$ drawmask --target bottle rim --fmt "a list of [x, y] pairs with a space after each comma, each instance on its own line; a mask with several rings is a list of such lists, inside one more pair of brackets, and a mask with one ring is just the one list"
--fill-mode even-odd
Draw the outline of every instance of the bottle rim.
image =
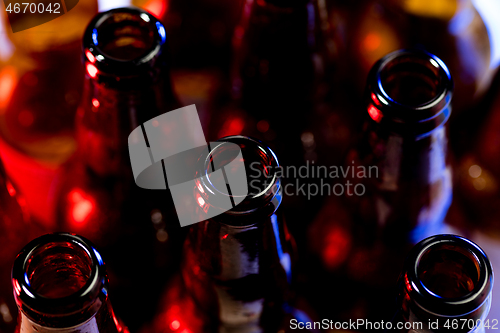
[[[418, 49], [401, 49], [388, 54], [379, 60], [372, 68], [368, 76], [367, 93], [367, 108], [370, 118], [376, 122], [384, 124], [404, 134], [409, 133], [418, 137], [424, 137], [437, 128], [446, 123], [451, 113], [451, 102], [454, 84], [451, 74], [447, 66], [439, 57], [426, 51]], [[408, 74], [400, 69], [405, 65], [419, 66], [422, 70], [417, 73], [436, 85], [433, 97], [424, 100], [411, 102], [399, 100], [388, 92], [387, 81], [388, 72], [397, 75], [399, 70], [402, 76]], [[410, 71], [417, 71], [413, 67]]]
[[[105, 265], [100, 254], [95, 248], [90, 241], [80, 236], [68, 233], [52, 233], [36, 238], [24, 247], [15, 259], [12, 271], [12, 282], [14, 290], [14, 296], [20, 310], [32, 320], [37, 321], [51, 315], [55, 319], [46, 325], [53, 327], [65, 327], [66, 319], [76, 316], [79, 323], [84, 322], [92, 317], [98, 310], [93, 307], [100, 304], [94, 304], [102, 295], [107, 296], [107, 278]], [[69, 244], [79, 250], [83, 251], [90, 261], [90, 274], [84, 285], [77, 291], [67, 296], [56, 298], [50, 298], [42, 295], [33, 288], [27, 273], [29, 268], [32, 257], [40, 251], [50, 249], [49, 243]]]
[[[202, 156], [202, 168], [198, 170], [199, 178], [199, 183], [204, 189], [203, 193], [210, 193], [212, 198], [207, 197], [208, 203], [215, 201], [217, 203], [217, 196], [239, 198], [240, 204], [235, 206], [233, 209], [226, 211], [220, 215], [232, 216], [227, 220], [222, 216], [217, 216], [223, 223], [235, 226], [249, 226], [247, 219], [235, 220], [234, 216], [239, 216], [243, 217], [248, 215], [262, 212], [266, 215], [272, 214], [279, 206], [282, 200], [282, 196], [281, 181], [278, 174], [279, 164], [278, 160], [274, 152], [266, 145], [260, 141], [250, 137], [239, 135], [234, 136], [229, 136], [219, 139], [206, 155]], [[244, 195], [229, 193], [217, 188], [211, 181], [209, 175], [210, 165], [212, 156], [216, 155], [218, 151], [224, 149], [227, 143], [239, 145], [242, 149], [242, 154], [245, 155], [245, 150], [251, 150], [259, 152], [258, 160], [253, 161], [261, 164], [270, 173], [266, 177], [271, 180], [257, 193], [248, 193]]]
[[[407, 294], [424, 310], [431, 313], [443, 316], [463, 316], [471, 313], [475, 311], [488, 301], [493, 286], [494, 278], [492, 266], [485, 252], [475, 243], [465, 238], [455, 235], [446, 234], [440, 235], [432, 236], [418, 243], [411, 251], [406, 261], [406, 267], [404, 276], [405, 280], [404, 283]], [[419, 266], [423, 257], [429, 250], [444, 245], [453, 245], [470, 254], [473, 261], [478, 270], [478, 279], [474, 286], [473, 290], [459, 297], [449, 298], [438, 295], [430, 290], [419, 277]]]
[[[103, 76], [110, 74], [121, 76], [136, 76], [144, 67], [148, 68], [153, 67], [156, 62], [155, 60], [163, 54], [163, 50], [166, 45], [166, 30], [162, 23], [152, 14], [142, 9], [134, 7], [122, 7], [99, 13], [90, 22], [85, 31], [83, 38], [83, 58], [87, 73], [93, 78]], [[102, 28], [111, 21], [125, 16], [123, 14], [130, 14], [137, 18], [137, 22], [144, 24], [153, 36], [152, 44], [142, 55], [131, 59], [120, 59], [112, 56], [103, 51], [101, 46], [99, 33]], [[123, 23], [126, 19], [118, 22]], [[131, 23], [136, 22], [129, 19]]]

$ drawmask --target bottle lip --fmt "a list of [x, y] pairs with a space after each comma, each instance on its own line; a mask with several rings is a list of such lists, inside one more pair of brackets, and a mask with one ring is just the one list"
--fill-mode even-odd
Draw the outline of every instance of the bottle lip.
[[[91, 309], [99, 297], [103, 294], [107, 297], [107, 279], [105, 265], [100, 254], [95, 248], [90, 241], [80, 236], [67, 233], [51, 233], [35, 239], [26, 245], [17, 256], [14, 262], [12, 273], [12, 281], [14, 292], [14, 296], [19, 308], [31, 319], [36, 321], [47, 316], [54, 316], [54, 322], [48, 323], [48, 326], [60, 326], [57, 322], [76, 315], [78, 318], [79, 322], [84, 322], [92, 317], [96, 313]], [[41, 295], [32, 287], [27, 273], [32, 256], [39, 250], [41, 250], [50, 243], [69, 243], [83, 250], [90, 259], [91, 265], [91, 269], [89, 277], [86, 282], [79, 290], [72, 294], [61, 298], [49, 298]], [[66, 325], [61, 324], [63, 328]]]
[[[164, 53], [164, 48], [166, 45], [166, 31], [162, 23], [154, 16], [150, 13], [142, 9], [134, 7], [122, 7], [99, 13], [91, 20], [85, 31], [83, 38], [83, 58], [87, 72], [92, 78], [109, 75], [126, 76], [134, 76], [138, 74], [145, 68], [153, 67], [156, 62], [155, 59]], [[103, 27], [105, 23], [110, 21], [114, 16], [119, 17], [124, 14], [131, 14], [139, 18], [150, 26], [153, 37], [153, 41], [151, 47], [142, 55], [133, 59], [125, 60], [112, 57], [102, 50], [99, 44], [99, 29]]]
[[[368, 113], [371, 119], [378, 123], [382, 123], [402, 133], [410, 133], [419, 137], [424, 137], [436, 128], [444, 124], [448, 119], [451, 113], [451, 101], [453, 93], [453, 80], [450, 72], [445, 63], [435, 55], [420, 49], [402, 49], [390, 53], [382, 58], [374, 65], [369, 73], [366, 96]], [[429, 79], [437, 82], [435, 97], [420, 103], [410, 104], [399, 101], [389, 95], [384, 82], [384, 73], [397, 65], [405, 62], [427, 67], [432, 73]]]
[[[216, 217], [222, 222], [234, 226], [246, 226], [257, 223], [254, 218], [258, 214], [270, 215], [278, 208], [282, 200], [281, 189], [281, 181], [278, 174], [279, 163], [275, 154], [269, 147], [260, 141], [250, 137], [239, 135], [225, 137], [219, 139], [206, 155], [202, 156], [202, 169], [198, 170], [199, 178], [199, 183], [204, 189], [205, 194], [210, 193], [211, 195], [206, 197], [208, 203], [217, 202], [217, 196], [239, 198], [237, 205], [231, 209]], [[245, 150], [249, 151], [253, 150], [259, 152], [258, 160], [253, 161], [261, 164], [269, 173], [266, 178], [270, 181], [257, 193], [248, 193], [245, 195], [237, 195], [229, 194], [217, 188], [210, 180], [209, 174], [211, 159], [217, 152], [225, 147], [226, 143], [235, 144], [242, 147], [242, 155], [246, 155]], [[247, 216], [252, 213], [250, 224], [245, 218], [239, 219], [234, 219], [235, 216], [243, 217]], [[249, 180], [247, 172], [247, 182]], [[228, 219], [223, 218], [227, 215]]]
[[[485, 252], [475, 243], [465, 238], [455, 235], [440, 235], [432, 236], [418, 243], [411, 251], [406, 261], [406, 267], [404, 277], [404, 282], [406, 291], [410, 297], [424, 310], [431, 313], [444, 316], [463, 316], [475, 311], [487, 301], [492, 289], [494, 280], [493, 272], [491, 264]], [[460, 297], [452, 298], [448, 298], [440, 296], [434, 293], [426, 287], [419, 277], [418, 269], [421, 259], [425, 255], [429, 249], [443, 245], [453, 245], [459, 247], [471, 254], [474, 261], [479, 272], [478, 280], [472, 291]]]

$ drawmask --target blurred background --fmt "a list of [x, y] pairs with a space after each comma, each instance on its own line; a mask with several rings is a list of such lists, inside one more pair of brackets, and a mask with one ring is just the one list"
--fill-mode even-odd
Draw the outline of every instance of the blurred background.
[[[486, 251], [495, 269], [500, 266], [500, 74], [500, 1], [496, 0], [292, 0], [288, 1], [268, 0], [280, 10], [263, 12], [267, 0], [80, 0], [76, 6], [65, 14], [45, 24], [13, 33], [9, 24], [15, 24], [16, 17], [8, 18], [2, 4], [0, 19], [0, 157], [4, 164], [7, 188], [12, 188], [22, 212], [11, 213], [15, 209], [2, 202], [5, 216], [19, 215], [27, 227], [0, 226], [0, 247], [10, 248], [0, 252], [0, 268], [4, 276], [10, 270], [8, 257], [20, 249], [18, 243], [43, 232], [57, 229], [57, 198], [63, 177], [63, 169], [77, 148], [74, 121], [81, 100], [85, 73], [82, 63], [81, 37], [87, 24], [97, 12], [123, 6], [137, 6], [147, 10], [164, 22], [170, 51], [171, 80], [181, 106], [195, 103], [208, 141], [234, 134], [252, 135], [268, 143], [274, 149], [282, 165], [301, 165], [308, 162], [324, 165], [342, 165], [350, 149], [362, 133], [362, 124], [367, 114], [363, 98], [368, 72], [375, 62], [388, 53], [401, 48], [422, 48], [438, 56], [448, 65], [455, 82], [452, 114], [448, 124], [448, 155], [453, 171], [453, 200], [445, 218], [448, 231], [461, 234], [475, 241]], [[297, 239], [299, 252], [308, 253], [310, 245], [305, 232], [328, 202], [326, 197], [312, 198], [290, 197], [283, 200], [283, 212], [292, 233]], [[74, 193], [73, 217], [76, 223], [83, 223], [92, 210], [92, 201], [83, 194]], [[495, 284], [490, 318], [500, 319], [500, 284]], [[168, 228], [158, 227], [158, 215], [151, 214], [158, 242], [166, 242]], [[284, 3], [304, 6], [306, 15], [290, 18]], [[7, 301], [0, 302], [0, 315], [6, 324], [14, 320]], [[351, 241], [346, 237], [333, 235], [336, 246], [333, 256]], [[307, 276], [298, 283], [308, 284]], [[175, 218], [164, 223], [176, 224]]]

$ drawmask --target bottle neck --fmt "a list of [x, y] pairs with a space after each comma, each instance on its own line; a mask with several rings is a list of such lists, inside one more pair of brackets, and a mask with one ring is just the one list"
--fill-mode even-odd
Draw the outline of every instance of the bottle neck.
[[277, 214], [273, 214], [266, 219], [258, 221], [255, 225], [244, 227], [230, 226], [211, 220], [199, 223], [192, 228], [185, 245], [183, 273], [188, 290], [206, 312], [208, 313], [216, 326], [259, 327], [263, 318], [268, 318], [267, 326], [279, 325], [284, 304], [291, 299], [289, 285], [291, 281], [292, 259], [293, 255], [288, 231]]
[[126, 83], [123, 87], [119, 84], [109, 85], [87, 77], [82, 102], [76, 118], [76, 132], [78, 148], [78, 157], [85, 165], [97, 174], [102, 175], [116, 174], [123, 169], [123, 165], [129, 165], [128, 144], [128, 137], [132, 130], [146, 121], [175, 108], [176, 102], [172, 89], [168, 72], [164, 69], [155, 81], [135, 84]]
[[368, 180], [371, 192], [376, 202], [372, 208], [376, 211], [378, 225], [383, 225], [387, 243], [395, 243], [406, 238], [393, 235], [407, 235], [412, 243], [439, 232], [451, 200], [451, 172], [447, 155], [447, 133], [446, 124], [451, 112], [450, 104], [453, 85], [449, 72], [445, 65], [439, 58], [420, 50], [400, 50], [387, 55], [374, 65], [368, 78], [366, 98], [367, 122], [363, 131], [365, 136], [352, 159], [368, 170], [372, 168], [376, 171], [375, 176]]
[[[280, 179], [275, 174], [279, 165], [273, 152], [258, 141], [242, 136], [226, 137], [218, 142], [205, 158], [200, 159], [204, 162], [195, 195], [203, 195], [203, 203], [210, 208], [199, 207], [208, 214], [213, 209], [221, 208], [220, 204], [226, 201], [229, 194], [236, 206], [195, 225], [191, 229], [185, 245], [185, 257], [183, 269], [186, 285], [191, 294], [214, 321], [214, 325], [247, 328], [254, 327], [257, 333], [264, 318], [268, 318], [269, 326], [278, 325], [284, 303], [289, 300], [289, 286], [291, 282], [292, 254], [291, 238], [278, 210], [281, 199]], [[230, 192], [225, 185], [235, 184], [236, 177], [245, 179], [248, 183], [246, 194], [242, 196], [241, 187], [233, 186]], [[226, 179], [233, 180], [228, 183], [218, 181], [216, 172], [208, 173], [207, 169], [226, 169]], [[241, 160], [245, 163], [231, 165], [231, 160]], [[238, 173], [243, 169], [248, 170], [246, 175]], [[239, 146], [241, 155], [234, 148]]]
[[76, 127], [79, 155], [84, 164], [99, 175], [116, 174], [123, 166], [129, 164], [127, 137], [136, 127], [160, 114], [174, 109], [177, 104], [171, 87], [165, 29], [156, 18], [147, 12], [134, 8], [119, 8], [100, 13], [89, 24], [83, 38], [83, 54], [84, 64], [87, 74], [83, 102], [77, 114]]

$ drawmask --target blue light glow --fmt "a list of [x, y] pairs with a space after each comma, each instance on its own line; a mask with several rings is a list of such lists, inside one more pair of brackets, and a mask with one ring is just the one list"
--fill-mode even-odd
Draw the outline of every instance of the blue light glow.
[[98, 45], [97, 34], [97, 30], [95, 29], [93, 29], [92, 36], [93, 43], [96, 45]]
[[156, 26], [158, 30], [158, 32], [162, 40], [162, 43], [165, 42], [166, 38], [166, 34], [164, 26], [159, 22], [156, 22]]

